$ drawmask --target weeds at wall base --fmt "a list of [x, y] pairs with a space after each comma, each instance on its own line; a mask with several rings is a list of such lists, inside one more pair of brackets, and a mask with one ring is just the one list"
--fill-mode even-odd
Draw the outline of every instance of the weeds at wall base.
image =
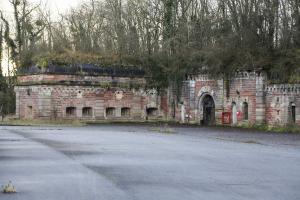
[[[76, 127], [90, 125], [116, 124], [127, 125], [125, 124], [132, 125], [154, 125], [158, 127], [166, 126], [159, 132], [170, 133], [174, 133], [174, 130], [170, 127], [201, 127], [201, 125], [195, 124], [184, 124], [173, 121], [163, 120], [154, 121], [156, 120], [148, 121], [131, 121], [125, 120], [121, 121], [109, 120], [91, 121], [75, 120], [25, 120], [13, 119], [15, 120], [0, 121], [0, 125], [17, 126], [72, 126]], [[229, 125], [216, 125], [210, 127], [221, 127], [230, 129], [231, 128], [237, 128], [253, 130], [265, 132], [282, 133], [300, 133], [300, 126], [295, 125], [279, 126], [270, 126], [266, 124], [243, 124], [233, 127]]]
[[24, 120], [14, 119], [16, 120], [12, 120], [0, 122], [0, 125], [17, 126], [73, 126], [77, 127], [80, 126], [84, 126], [86, 123], [82, 121], [76, 120]]
[[272, 126], [265, 124], [255, 124], [247, 125], [243, 124], [245, 125], [238, 126], [239, 128], [252, 129], [265, 132], [285, 133], [299, 133], [300, 135], [300, 126], [295, 125], [277, 126]]

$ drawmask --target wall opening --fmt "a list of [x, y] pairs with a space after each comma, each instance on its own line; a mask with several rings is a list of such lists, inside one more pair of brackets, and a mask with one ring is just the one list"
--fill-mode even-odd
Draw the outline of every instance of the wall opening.
[[158, 115], [158, 109], [156, 108], [147, 108], [146, 113], [147, 111], [147, 117], [154, 117]]
[[296, 105], [294, 103], [290, 103], [290, 122], [294, 124], [295, 122], [296, 124]]
[[75, 117], [76, 115], [76, 107], [67, 107], [66, 110], [66, 116], [69, 117]]
[[122, 107], [124, 108], [121, 108], [121, 116], [124, 117], [130, 117], [130, 108], [126, 107]]
[[248, 120], [249, 119], [248, 108], [248, 103], [246, 102], [244, 102], [242, 108], [243, 114], [243, 118], [244, 120]]
[[115, 116], [115, 108], [113, 107], [107, 107], [106, 110], [106, 115], [107, 117], [111, 117]]
[[26, 117], [27, 118], [31, 119], [32, 117], [33, 119], [33, 107], [31, 106], [27, 106]]
[[295, 123], [296, 123], [296, 106], [292, 106], [292, 122]]
[[202, 102], [203, 108], [203, 119], [202, 124], [205, 125], [213, 125], [215, 122], [215, 104], [213, 99], [212, 96], [208, 95], [207, 95], [203, 98]]
[[82, 112], [82, 116], [85, 117], [91, 117], [92, 115], [92, 108], [90, 107], [83, 107]]
[[27, 90], [27, 95], [30, 96], [31, 94], [31, 89], [29, 87]]

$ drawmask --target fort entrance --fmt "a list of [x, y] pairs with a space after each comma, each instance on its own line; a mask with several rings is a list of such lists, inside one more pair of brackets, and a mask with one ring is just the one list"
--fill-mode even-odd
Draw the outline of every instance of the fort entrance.
[[213, 125], [215, 122], [215, 104], [213, 99], [212, 96], [208, 95], [205, 95], [202, 102], [203, 106], [203, 119], [202, 124], [205, 125]]

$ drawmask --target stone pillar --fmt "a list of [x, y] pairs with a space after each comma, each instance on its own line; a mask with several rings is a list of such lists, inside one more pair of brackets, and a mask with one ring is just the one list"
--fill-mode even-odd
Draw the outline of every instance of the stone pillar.
[[181, 106], [181, 123], [185, 123], [185, 107], [183, 103]]
[[81, 119], [82, 117], [82, 110], [83, 106], [81, 105], [79, 106], [75, 106], [76, 108], [76, 117], [77, 119]]
[[51, 87], [34, 86], [36, 87], [32, 88], [35, 93], [36, 93], [35, 97], [31, 97], [33, 98], [31, 99], [36, 101], [36, 105], [33, 106], [36, 108], [36, 118], [45, 119], [51, 119], [53, 114], [52, 97], [52, 92], [53, 88]]
[[237, 120], [237, 107], [236, 103], [232, 103], [232, 125], [235, 126], [236, 126], [238, 121]]
[[266, 100], [265, 89], [265, 76], [262, 74], [260, 73], [256, 75], [256, 105], [255, 111], [256, 119], [256, 123], [261, 124], [265, 123], [266, 121], [266, 103], [265, 98]]
[[121, 117], [121, 107], [116, 107], [115, 110], [115, 116], [119, 118]]
[[215, 103], [215, 120], [216, 124], [222, 124], [222, 114], [224, 110], [224, 97], [225, 99], [224, 90], [224, 81], [223, 79], [219, 79], [218, 81], [217, 79], [217, 90], [215, 91], [213, 91], [213, 96], [216, 102]]
[[106, 118], [106, 110], [105, 110], [106, 108], [104, 106], [104, 100], [98, 99], [95, 100], [94, 111], [95, 119], [102, 120]]
[[16, 105], [15, 110], [16, 108], [15, 114], [16, 118], [18, 118], [19, 120], [20, 116], [20, 104], [19, 106], [20, 102], [20, 91], [18, 86], [15, 86], [14, 90], [16, 94]]

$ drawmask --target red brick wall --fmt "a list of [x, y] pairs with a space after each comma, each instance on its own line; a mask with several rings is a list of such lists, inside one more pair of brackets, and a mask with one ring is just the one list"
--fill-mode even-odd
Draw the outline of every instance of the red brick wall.
[[[212, 96], [215, 100], [216, 112], [215, 118], [217, 123], [222, 123], [222, 112], [232, 112], [232, 103], [235, 102], [237, 107], [237, 111], [239, 115], [237, 117], [239, 123], [256, 123], [256, 110], [258, 102], [257, 101], [257, 75], [254, 73], [238, 73], [235, 78], [232, 78], [229, 82], [229, 93], [227, 98], [226, 90], [226, 86], [224, 80], [210, 79], [204, 76], [196, 77], [195, 80], [195, 93], [194, 112], [197, 115], [193, 117], [197, 122], [197, 117], [201, 117], [199, 113], [201, 108], [198, 108], [198, 102], [203, 90]], [[243, 105], [245, 101], [248, 105], [248, 120], [244, 120]], [[187, 107], [186, 110], [192, 112], [191, 108]]]
[[300, 85], [271, 85], [266, 88], [266, 122], [269, 124], [274, 125], [278, 125], [293, 124], [292, 120], [291, 119], [292, 114], [291, 113], [291, 102], [296, 108], [296, 124], [300, 125]]
[[238, 121], [243, 121], [244, 117], [244, 112], [243, 114], [242, 106], [244, 102], [248, 103], [248, 112], [249, 120], [247, 120], [251, 123], [255, 123], [256, 119], [256, 81], [255, 77], [251, 76], [253, 77], [244, 77], [240, 78], [232, 79], [230, 83], [230, 89], [229, 98], [226, 98], [226, 102], [225, 107], [227, 112], [231, 112], [232, 107], [232, 103], [235, 102], [237, 106], [237, 110], [240, 114], [240, 116], [238, 116]]
[[[161, 100], [155, 92], [148, 92], [143, 90], [145, 79], [141, 78], [135, 78], [119, 77], [115, 78], [109, 77], [61, 75], [32, 75], [30, 76], [21, 76], [17, 78], [21, 86], [14, 87], [17, 94], [17, 115], [21, 118], [28, 118], [41, 119], [39, 118], [51, 119], [72, 118], [83, 119], [82, 112], [82, 108], [87, 107], [91, 107], [93, 110], [90, 120], [101, 119], [106, 119], [106, 108], [111, 107], [115, 107], [115, 117], [109, 117], [115, 119], [138, 120], [146, 119], [146, 106], [156, 107], [159, 110], [157, 118], [164, 114], [164, 110], [160, 110], [160, 104]], [[140, 89], [135, 89], [115, 87], [112, 85], [108, 87], [102, 87], [94, 83], [102, 83], [106, 81], [108, 85], [116, 81], [119, 83], [128, 83], [134, 80], [134, 84], [140, 84]], [[66, 107], [76, 107], [76, 116], [66, 116]], [[130, 116], [121, 116], [121, 108], [130, 108]], [[76, 81], [77, 85], [69, 85], [67, 81]], [[32, 115], [30, 115], [29, 108], [32, 107]], [[51, 80], [51, 84], [45, 84]], [[86, 85], [87, 80], [90, 85]], [[30, 96], [28, 93], [30, 90]]]
[[[30, 118], [26, 114], [26, 110], [28, 106], [32, 106], [33, 110], [32, 118], [36, 119], [41, 118], [53, 119], [56, 118], [82, 118], [80, 110], [84, 107], [92, 107], [94, 115], [90, 119], [104, 119], [107, 106], [108, 107], [115, 107], [118, 114], [120, 114], [112, 118], [116, 119], [121, 118], [119, 119], [125, 118], [120, 116], [121, 108], [130, 108], [130, 117], [126, 117], [126, 119], [144, 119], [146, 114], [146, 106], [151, 104], [154, 108], [156, 105], [159, 110], [160, 108], [160, 101], [156, 101], [156, 98], [148, 98], [147, 94], [140, 91], [120, 89], [118, 88], [107, 89], [81, 86], [30, 86], [32, 87], [23, 86], [17, 88], [19, 99], [19, 112], [20, 118]], [[78, 112], [76, 117], [66, 117], [66, 107], [76, 107]], [[117, 90], [123, 92], [122, 98], [118, 99], [116, 95]], [[32, 92], [28, 96], [27, 91], [30, 87]], [[163, 114], [164, 110], [160, 113]]]
[[[137, 78], [119, 77], [115, 78], [104, 76], [84, 76], [62, 75], [32, 75], [17, 77], [21, 86], [16, 86], [17, 110], [17, 115], [21, 118], [50, 119], [59, 118], [71, 118], [66, 116], [66, 107], [73, 106], [77, 108], [77, 114], [76, 118], [83, 119], [81, 111], [83, 107], [92, 107], [93, 111], [92, 120], [99, 119], [106, 119], [106, 108], [111, 107], [116, 107], [116, 115], [113, 119], [126, 119], [135, 120], [146, 119], [146, 109], [150, 107], [154, 107], [158, 109], [158, 117], [163, 117], [172, 118], [172, 106], [170, 100], [170, 90], [162, 95], [158, 95], [155, 90], [143, 91], [146, 81], [142, 78]], [[228, 99], [226, 93], [226, 89], [223, 80], [210, 79], [205, 76], [196, 77], [192, 96], [188, 95], [189, 90], [183, 90], [182, 103], [184, 104], [185, 115], [190, 114], [191, 118], [187, 121], [199, 123], [201, 119], [201, 115], [199, 105], [200, 98], [202, 94], [207, 93], [211, 95], [215, 102], [215, 115], [217, 123], [221, 123], [222, 112], [231, 112], [233, 102], [237, 104], [238, 120], [239, 123], [256, 123], [259, 115], [267, 124], [282, 125], [289, 124], [290, 120], [290, 114], [289, 105], [292, 101], [296, 107], [296, 124], [300, 125], [300, 85], [274, 85], [264, 88], [265, 82], [259, 74], [244, 72], [236, 75], [229, 83], [230, 89]], [[118, 87], [103, 87], [97, 84], [111, 84], [112, 82], [125, 83], [134, 82], [140, 84], [140, 89], [134, 89]], [[248, 102], [248, 120], [244, 120], [242, 107], [244, 102]], [[121, 108], [125, 107], [130, 108], [130, 117], [121, 117]], [[177, 104], [175, 107], [176, 120], [181, 120], [181, 107]], [[122, 98], [117, 98], [116, 91], [120, 91], [123, 93]], [[68, 81], [74, 81], [78, 85], [68, 85]], [[32, 106], [32, 113], [29, 111]]]

